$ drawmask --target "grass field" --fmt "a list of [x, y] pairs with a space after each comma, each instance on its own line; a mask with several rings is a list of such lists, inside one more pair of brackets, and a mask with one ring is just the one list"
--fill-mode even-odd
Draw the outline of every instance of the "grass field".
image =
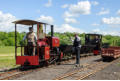
[[[3, 68], [9, 68], [16, 67], [15, 60], [15, 47], [13, 46], [3, 46], [5, 47], [0, 47], [0, 69]], [[20, 47], [18, 50], [18, 53], [20, 53]]]
[[[15, 47], [13, 46], [1, 46], [0, 49], [0, 56], [2, 54], [7, 55], [16, 53], [15, 52]], [[18, 52], [20, 52], [20, 48], [19, 47]]]

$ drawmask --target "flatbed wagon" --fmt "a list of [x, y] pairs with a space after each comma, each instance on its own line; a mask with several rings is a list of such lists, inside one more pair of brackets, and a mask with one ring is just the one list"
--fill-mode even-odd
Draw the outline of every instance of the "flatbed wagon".
[[101, 55], [103, 59], [111, 59], [109, 58], [115, 59], [120, 57], [120, 47], [115, 47], [111, 46], [107, 48], [102, 48], [102, 52]]

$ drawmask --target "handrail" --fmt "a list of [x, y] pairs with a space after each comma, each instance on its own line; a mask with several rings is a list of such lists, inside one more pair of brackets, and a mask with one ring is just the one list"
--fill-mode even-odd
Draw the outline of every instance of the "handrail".
[[[25, 47], [29, 47], [27, 45], [25, 46], [16, 46], [16, 48], [20, 47], [21, 49], [21, 56], [23, 56], [23, 49], [21, 48]], [[41, 46], [36, 45], [38, 46], [29, 46], [32, 47], [37, 47], [37, 54], [39, 57], [39, 47]], [[17, 57], [17, 52], [16, 55]], [[46, 46], [46, 45], [45, 44], [45, 46]]]
[[[21, 56], [23, 56], [23, 49], [21, 48], [26, 47], [27, 47], [27, 45], [25, 46], [16, 46], [16, 48], [20, 47], [21, 49]], [[32, 47], [36, 47], [37, 49], [38, 54], [37, 52], [38, 57], [39, 55], [39, 47], [41, 46], [36, 45], [38, 46], [29, 46]], [[17, 54], [16, 55], [17, 57]]]

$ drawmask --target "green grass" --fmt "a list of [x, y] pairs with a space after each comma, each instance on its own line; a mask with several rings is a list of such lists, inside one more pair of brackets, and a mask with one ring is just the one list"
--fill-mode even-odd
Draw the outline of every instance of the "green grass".
[[0, 58], [0, 68], [11, 68], [16, 67], [15, 62], [15, 60], [13, 56], [9, 56], [5, 57], [7, 56], [3, 56], [1, 57]]
[[[0, 68], [11, 68], [16, 67], [15, 60], [15, 47], [13, 46], [3, 46], [5, 47], [0, 47]], [[20, 53], [20, 48], [18, 48], [18, 53]]]
[[[8, 54], [6, 55], [11, 54], [15, 54], [15, 47], [13, 46], [1, 46], [0, 49], [0, 54]], [[19, 47], [17, 51], [18, 51], [19, 54], [20, 52], [20, 48]]]

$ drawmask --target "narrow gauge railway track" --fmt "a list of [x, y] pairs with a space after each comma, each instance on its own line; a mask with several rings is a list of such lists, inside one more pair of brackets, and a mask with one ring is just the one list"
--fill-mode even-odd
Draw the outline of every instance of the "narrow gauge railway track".
[[85, 66], [87, 67], [83, 68], [80, 68], [82, 69], [76, 68], [76, 69], [69, 72], [61, 76], [54, 79], [55, 80], [60, 80], [64, 79], [68, 77], [70, 77], [78, 73], [79, 72], [86, 70], [88, 68], [90, 68], [96, 65], [98, 65], [98, 63], [94, 63], [96, 64], [89, 65], [89, 64]]
[[82, 80], [86, 78], [91, 75], [92, 75], [101, 70], [107, 67], [108, 66], [109, 66], [114, 63], [118, 61], [120, 59], [117, 59], [107, 64], [103, 65], [98, 68], [97, 68], [94, 70], [84, 75], [80, 76], [77, 77], [76, 80]]
[[[20, 76], [23, 75], [33, 72], [38, 71], [42, 69], [48, 68], [49, 67], [49, 68], [54, 66], [56, 65], [51, 64], [53, 65], [49, 65], [48, 67], [44, 67], [40, 68], [32, 69], [25, 71], [20, 71], [18, 68], [13, 70], [1, 73], [0, 74], [0, 80], [7, 80], [15, 78]], [[67, 60], [60, 63], [63, 64], [73, 61], [75, 59], [71, 59]], [[82, 57], [81, 60], [86, 59], [92, 58], [94, 56], [85, 56], [87, 57]]]
[[5, 72], [1, 73], [0, 72], [0, 77], [4, 75], [14, 73], [12, 72], [17, 72], [18, 71], [18, 67], [17, 69]]
[[92, 63], [94, 64], [88, 65], [87, 66], [83, 68], [79, 68], [64, 74], [54, 79], [55, 80], [69, 80], [67, 79], [73, 80], [71, 79], [76, 80], [80, 80], [84, 79], [93, 74], [94, 74], [99, 71], [110, 65], [115, 62], [119, 60], [118, 59], [116, 60], [115, 60], [109, 63], [101, 62], [103, 61]]

